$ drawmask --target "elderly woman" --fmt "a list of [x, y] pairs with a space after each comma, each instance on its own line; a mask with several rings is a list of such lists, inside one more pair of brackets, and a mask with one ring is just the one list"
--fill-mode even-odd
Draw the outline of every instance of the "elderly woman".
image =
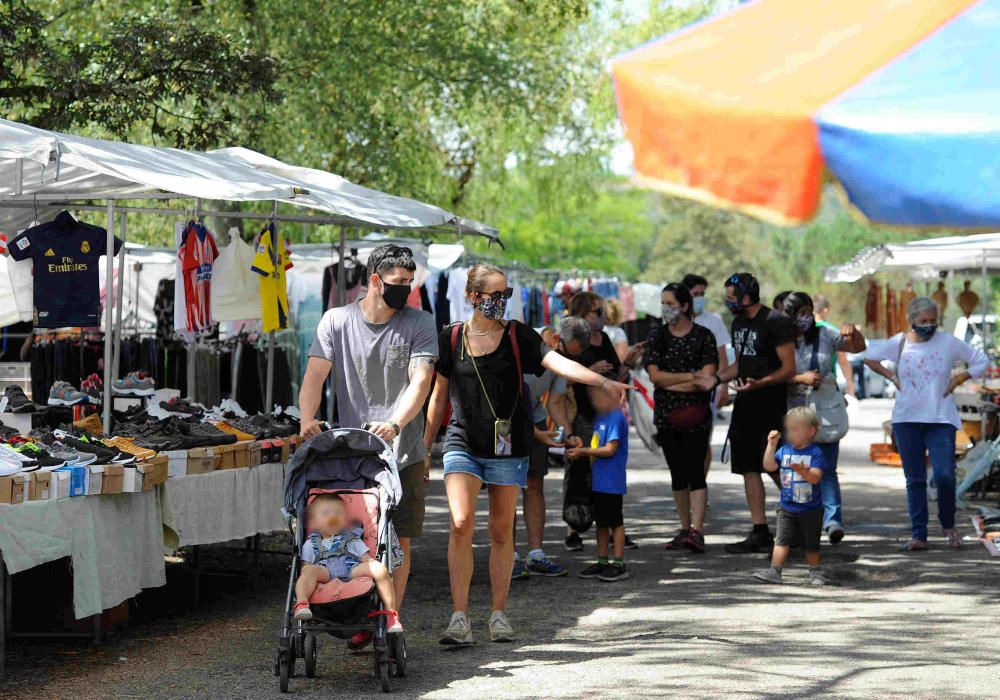
[[[937, 304], [928, 297], [918, 297], [908, 304], [907, 313], [910, 330], [879, 343], [873, 343], [865, 355], [865, 363], [871, 369], [892, 381], [898, 389], [892, 416], [893, 430], [905, 473], [912, 532], [911, 540], [900, 547], [905, 551], [922, 551], [928, 548], [928, 511], [925, 455], [929, 454], [938, 495], [938, 516], [946, 537], [953, 547], [960, 547], [962, 540], [955, 528], [956, 472], [955, 451], [957, 429], [961, 426], [952, 391], [970, 377], [982, 376], [990, 364], [985, 354], [948, 333], [938, 333], [939, 311]], [[882, 360], [896, 363], [894, 373], [881, 365]], [[966, 368], [954, 373], [954, 364], [961, 361]]]
[[[864, 337], [853, 324], [847, 324], [838, 329], [820, 325], [815, 321], [813, 300], [806, 292], [796, 291], [785, 295], [782, 311], [793, 320], [796, 330], [796, 373], [789, 385], [788, 407], [805, 405], [810, 394], [822, 386], [836, 398], [842, 400], [836, 381], [834, 370], [837, 352], [862, 352], [865, 348]], [[821, 487], [824, 510], [823, 529], [832, 545], [839, 543], [844, 538], [841, 491], [837, 471], [840, 440], [824, 441], [817, 437], [816, 443], [823, 453], [824, 465]]]

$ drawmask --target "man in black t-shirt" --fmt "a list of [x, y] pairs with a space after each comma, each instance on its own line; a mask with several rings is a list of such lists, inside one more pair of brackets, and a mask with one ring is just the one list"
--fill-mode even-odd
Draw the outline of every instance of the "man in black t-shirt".
[[760, 304], [759, 282], [750, 273], [736, 273], [726, 281], [726, 305], [734, 316], [731, 327], [732, 341], [736, 356], [735, 363], [717, 374], [720, 380], [726, 382], [736, 380], [736, 393], [729, 436], [732, 472], [743, 477], [747, 501], [754, 529], [745, 540], [725, 546], [726, 551], [732, 553], [768, 552], [774, 543], [767, 524], [762, 462], [768, 434], [771, 430], [781, 430], [787, 402], [787, 383], [796, 373], [794, 346], [795, 333], [791, 320], [784, 314]]

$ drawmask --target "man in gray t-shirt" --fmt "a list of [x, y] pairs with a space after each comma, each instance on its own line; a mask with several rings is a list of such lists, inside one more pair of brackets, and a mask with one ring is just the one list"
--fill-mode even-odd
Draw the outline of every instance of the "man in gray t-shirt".
[[[368, 262], [368, 289], [365, 297], [355, 303], [327, 311], [319, 323], [300, 392], [301, 430], [303, 437], [311, 437], [321, 432], [316, 416], [327, 377], [333, 369], [339, 422], [340, 426], [358, 428], [371, 422], [370, 430], [391, 444], [398, 437], [396, 449], [404, 495], [392, 520], [404, 554], [404, 562], [393, 571], [397, 608], [401, 607], [410, 568], [410, 539], [422, 533], [427, 475], [422, 466], [424, 455], [423, 441], [424, 419], [422, 409], [431, 386], [438, 347], [435, 323], [431, 315], [406, 305], [416, 268], [410, 249], [384, 244], [371, 252]], [[352, 640], [353, 647], [368, 640]]]

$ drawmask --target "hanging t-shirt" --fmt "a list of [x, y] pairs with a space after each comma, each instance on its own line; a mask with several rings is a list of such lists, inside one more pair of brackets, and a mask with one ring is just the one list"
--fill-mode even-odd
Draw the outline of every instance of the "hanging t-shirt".
[[213, 267], [211, 294], [211, 306], [212, 320], [217, 322], [226, 321], [255, 320], [261, 318], [261, 307], [260, 284], [251, 270], [255, 256], [254, 249], [241, 238], [237, 229], [232, 229], [230, 233], [230, 243], [221, 249]]
[[289, 310], [285, 272], [293, 266], [290, 260], [290, 251], [281, 233], [275, 233], [273, 224], [269, 224], [260, 234], [251, 270], [260, 276], [261, 315], [263, 320], [263, 332], [287, 329], [289, 321]]
[[199, 332], [212, 326], [211, 303], [211, 286], [214, 263], [219, 254], [213, 235], [202, 223], [192, 222], [187, 225], [178, 250], [183, 278], [185, 295], [186, 330]]
[[473, 309], [465, 294], [468, 278], [468, 270], [464, 268], [457, 268], [450, 271], [448, 278], [447, 297], [449, 304], [449, 313], [451, 322], [468, 320], [472, 317]]
[[[67, 212], [63, 211], [52, 221], [26, 230], [9, 242], [9, 254], [16, 261], [32, 259], [34, 272], [33, 323], [35, 327], [53, 328], [71, 326], [100, 326], [100, 301], [99, 270], [100, 258], [105, 254], [107, 232], [103, 228], [77, 221]], [[121, 248], [122, 240], [114, 238], [114, 254]]]
[[782, 446], [776, 451], [775, 458], [780, 470], [781, 484], [780, 507], [790, 512], [799, 513], [811, 511], [822, 507], [822, 491], [820, 483], [812, 484], [792, 469], [791, 465], [796, 462], [806, 469], [816, 468], [822, 470], [826, 468], [823, 459], [823, 452], [817, 445], [812, 444], [805, 448], [799, 449], [787, 444]]

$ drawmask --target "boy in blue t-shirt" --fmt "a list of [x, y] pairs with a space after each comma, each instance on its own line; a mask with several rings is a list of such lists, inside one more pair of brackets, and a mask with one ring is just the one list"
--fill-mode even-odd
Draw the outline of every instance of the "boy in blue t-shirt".
[[[598, 578], [603, 581], [610, 582], [627, 579], [630, 575], [624, 563], [625, 532], [623, 518], [623, 496], [626, 492], [626, 466], [628, 459], [628, 422], [620, 408], [621, 398], [620, 391], [599, 387], [588, 387], [589, 397], [596, 413], [590, 447], [570, 447], [566, 454], [571, 459], [588, 456], [592, 458], [592, 504], [597, 534], [598, 562], [577, 574], [582, 578]], [[608, 558], [609, 542], [613, 538], [614, 557]]]
[[819, 425], [818, 417], [812, 409], [804, 406], [791, 409], [785, 416], [786, 443], [778, 448], [781, 435], [778, 431], [770, 431], [762, 465], [767, 472], [780, 471], [781, 497], [777, 513], [777, 529], [771, 567], [753, 572], [753, 578], [764, 582], [780, 584], [782, 580], [782, 568], [788, 559], [790, 546], [796, 539], [797, 532], [801, 534], [807, 564], [809, 583], [813, 585], [824, 585], [828, 582], [820, 570], [820, 545], [823, 515], [822, 491], [820, 485], [825, 467], [822, 450], [813, 442]]

